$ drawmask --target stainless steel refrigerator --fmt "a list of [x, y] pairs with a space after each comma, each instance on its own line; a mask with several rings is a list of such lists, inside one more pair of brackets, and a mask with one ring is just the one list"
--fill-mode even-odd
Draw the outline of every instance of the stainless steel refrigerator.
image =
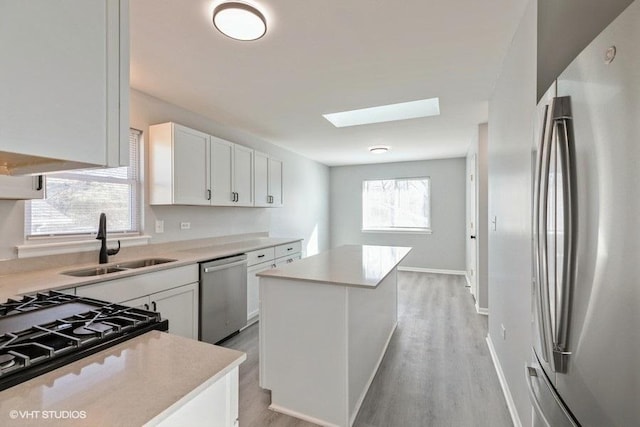
[[539, 124], [534, 151], [533, 231], [533, 296], [532, 300], [533, 354], [524, 368], [534, 413], [534, 426], [595, 426], [599, 427], [640, 426], [640, 0], [636, 0], [579, 55], [560, 76], [538, 105]]

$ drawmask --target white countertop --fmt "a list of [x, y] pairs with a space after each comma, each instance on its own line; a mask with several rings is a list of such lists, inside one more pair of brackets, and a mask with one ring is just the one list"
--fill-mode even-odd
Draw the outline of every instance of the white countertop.
[[[245, 353], [156, 331], [152, 331], [69, 364], [0, 392], [0, 426], [42, 426], [46, 425], [85, 426], [139, 426], [151, 421], [161, 421], [194, 397], [206, 387], [220, 379], [247, 358]], [[62, 420], [44, 419], [43, 411], [54, 411], [64, 417], [63, 411], [77, 411], [75, 417]]]
[[279, 268], [257, 273], [261, 277], [299, 280], [340, 285], [366, 287], [376, 287], [406, 256], [413, 248], [407, 247], [344, 245], [297, 261]]
[[10, 298], [17, 298], [22, 295], [50, 290], [63, 289], [152, 272], [196, 263], [213, 259], [252, 251], [302, 240], [298, 238], [275, 238], [265, 237], [216, 245], [173, 251], [149, 254], [145, 253], [147, 246], [140, 246], [140, 252], [138, 256], [119, 257], [112, 262], [100, 266], [108, 266], [132, 260], [148, 258], [166, 258], [175, 259], [176, 261], [159, 265], [117, 272], [106, 275], [86, 277], [77, 277], [60, 274], [65, 271], [96, 267], [98, 263], [73, 265], [23, 273], [16, 273], [0, 276], [0, 303]]

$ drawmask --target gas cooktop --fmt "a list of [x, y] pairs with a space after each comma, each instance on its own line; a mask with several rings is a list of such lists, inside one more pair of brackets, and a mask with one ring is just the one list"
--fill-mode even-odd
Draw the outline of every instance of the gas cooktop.
[[107, 302], [52, 291], [24, 297], [19, 300], [11, 299], [0, 305], [0, 390], [2, 390], [119, 343], [152, 330], [168, 331], [168, 321], [162, 319], [158, 313]]

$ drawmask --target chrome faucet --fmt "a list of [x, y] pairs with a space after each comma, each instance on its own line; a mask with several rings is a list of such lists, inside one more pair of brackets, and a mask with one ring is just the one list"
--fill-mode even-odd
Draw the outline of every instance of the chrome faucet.
[[99, 263], [104, 264], [108, 262], [108, 256], [115, 255], [119, 252], [120, 248], [120, 240], [118, 240], [118, 249], [107, 249], [106, 244], [107, 238], [106, 213], [100, 213], [99, 227], [96, 239], [101, 240], [101, 246], [99, 256]]

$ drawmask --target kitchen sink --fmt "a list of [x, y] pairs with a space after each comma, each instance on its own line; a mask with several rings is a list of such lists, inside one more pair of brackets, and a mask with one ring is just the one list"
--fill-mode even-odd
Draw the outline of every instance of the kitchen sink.
[[96, 267], [63, 272], [60, 274], [77, 277], [83, 277], [96, 276], [118, 272], [145, 267], [153, 266], [176, 261], [175, 259], [157, 258], [146, 259], [124, 262], [112, 266]]
[[125, 268], [113, 267], [95, 267], [92, 268], [77, 270], [63, 272], [62, 274], [76, 277], [80, 277], [97, 276], [116, 272], [125, 271]]
[[116, 268], [133, 269], [152, 266], [166, 263], [176, 261], [175, 259], [157, 258], [149, 258], [151, 259], [146, 259], [124, 262], [116, 264]]

